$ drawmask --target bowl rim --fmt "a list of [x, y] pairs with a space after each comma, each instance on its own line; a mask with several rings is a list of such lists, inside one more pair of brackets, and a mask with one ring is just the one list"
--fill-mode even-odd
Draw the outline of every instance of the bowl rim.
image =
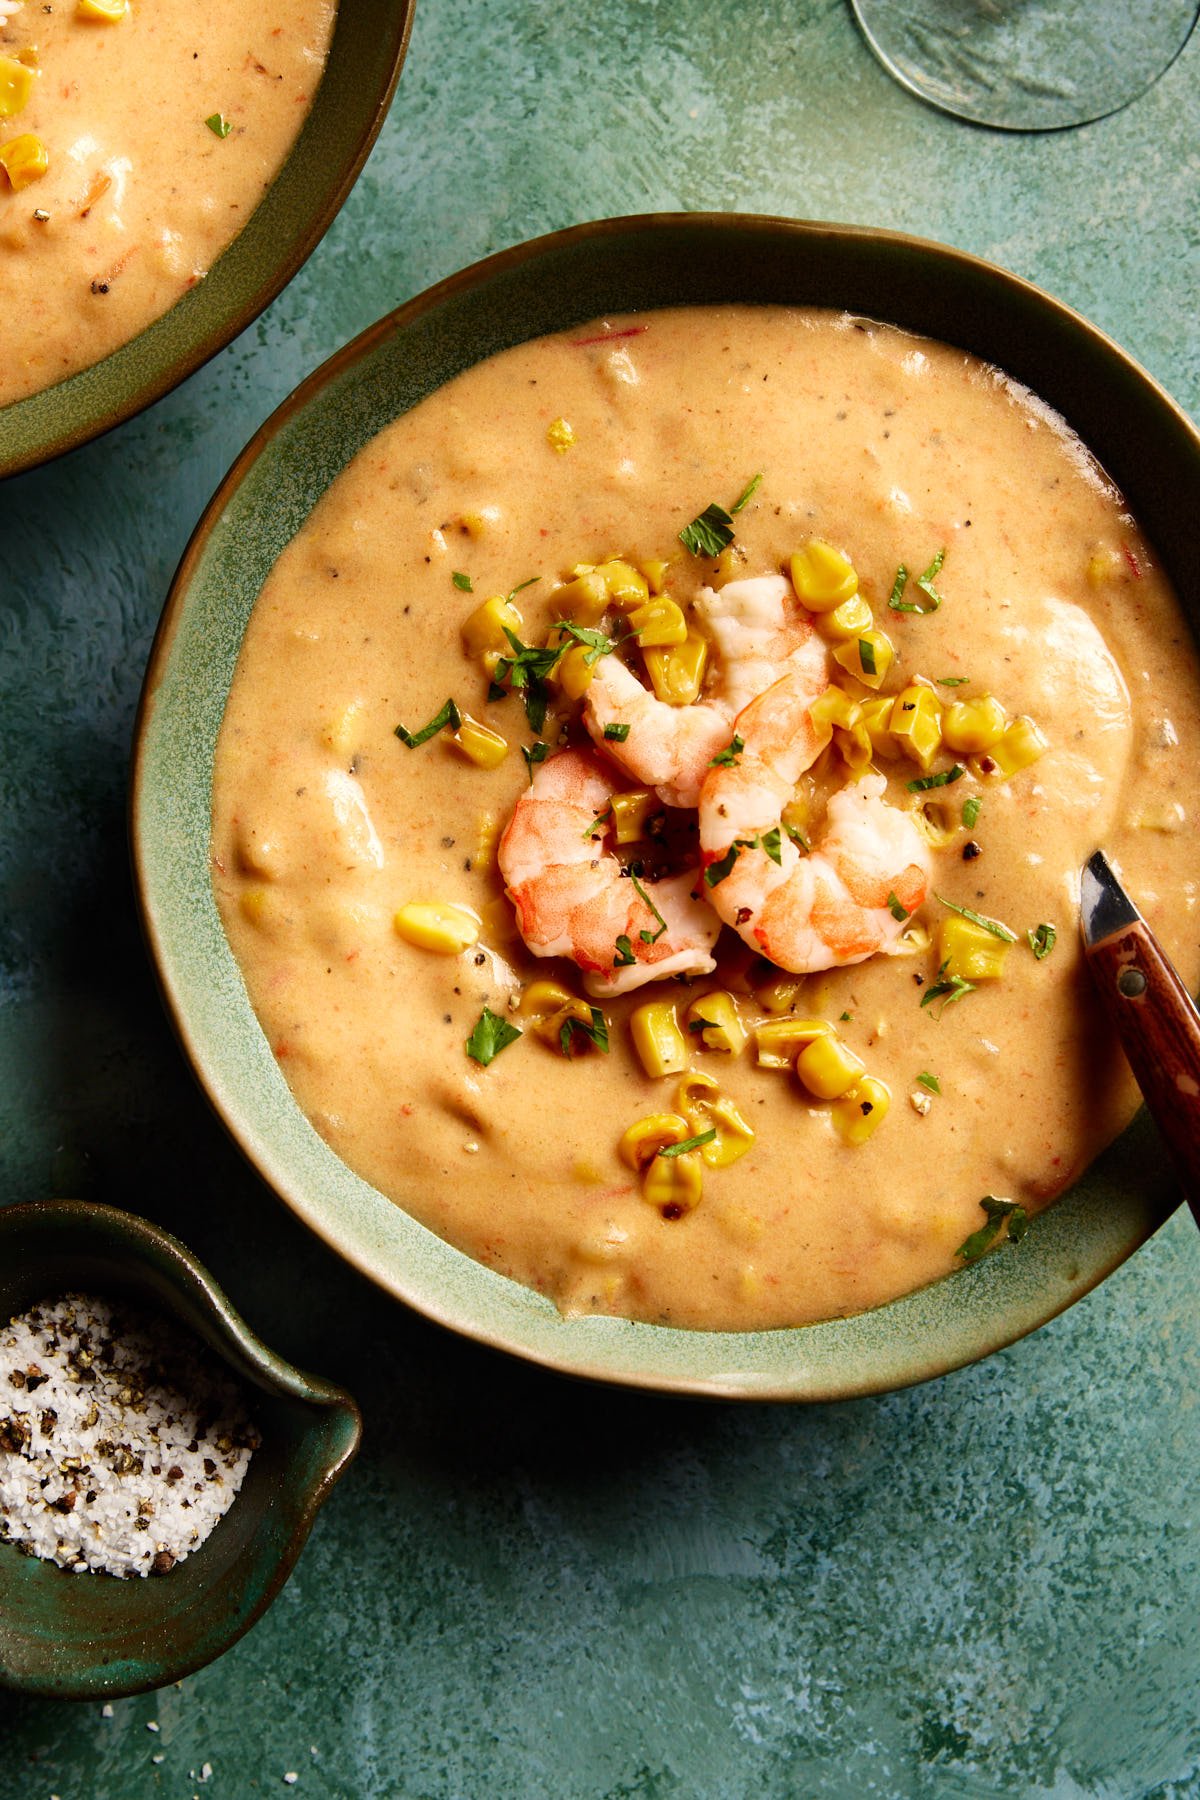
[[[240, 230], [220, 252], [200, 283], [105, 357], [48, 386], [0, 408], [0, 481], [46, 464], [108, 433], [166, 396], [229, 345], [279, 296], [319, 245], [343, 207], [379, 135], [391, 105], [406, 58], [417, 0], [387, 0], [389, 16], [396, 21], [387, 76], [347, 157], [337, 164], [315, 210], [307, 215], [302, 231], [289, 233], [284, 256], [262, 263], [262, 275], [219, 321], [194, 330], [178, 351], [148, 379], [134, 380], [115, 404], [90, 395], [65, 422], [58, 423], [57, 403], [73, 383], [84, 382], [96, 370], [112, 366], [117, 358], [133, 360], [137, 346], [196, 291], [218, 275], [222, 263], [249, 229], [267, 196], [288, 167], [305, 153], [306, 140], [321, 107], [320, 85], [298, 134], [268, 186]], [[39, 436], [36, 427], [27, 445], [5, 453], [3, 429], [7, 418], [19, 425], [33, 410], [45, 407], [52, 413], [48, 428]], [[340, 7], [328, 56], [335, 57]]]
[[359, 1402], [342, 1386], [302, 1370], [271, 1349], [244, 1320], [204, 1265], [173, 1233], [143, 1217], [107, 1203], [65, 1198], [0, 1205], [0, 1247], [12, 1237], [70, 1228], [73, 1249], [97, 1245], [116, 1251], [128, 1263], [158, 1270], [169, 1289], [188, 1297], [205, 1323], [203, 1335], [213, 1353], [243, 1381], [288, 1400], [319, 1408], [336, 1417], [344, 1434], [335, 1454], [324, 1458], [319, 1478], [305, 1488], [290, 1534], [251, 1603], [230, 1619], [228, 1631], [198, 1654], [178, 1654], [157, 1659], [152, 1673], [133, 1682], [119, 1678], [102, 1662], [70, 1676], [13, 1673], [0, 1662], [0, 1689], [57, 1699], [115, 1698], [153, 1690], [192, 1674], [220, 1656], [252, 1628], [274, 1602], [296, 1564], [324, 1502], [354, 1460], [361, 1445], [363, 1421]]
[[[150, 653], [135, 724], [128, 813], [131, 860], [141, 924], [159, 990], [177, 1038], [208, 1101], [249, 1162], [281, 1200], [336, 1254], [424, 1317], [476, 1342], [557, 1372], [617, 1386], [669, 1394], [779, 1402], [839, 1400], [896, 1390], [947, 1374], [1008, 1346], [1048, 1322], [1101, 1282], [1157, 1231], [1181, 1201], [1174, 1187], [1141, 1202], [1131, 1194], [1120, 1231], [1101, 1224], [1086, 1267], [1071, 1254], [1064, 1235], [1081, 1220], [1074, 1186], [1033, 1219], [1026, 1243], [1040, 1241], [1058, 1257], [1052, 1288], [1034, 1304], [1006, 1311], [1003, 1302], [1020, 1302], [1019, 1281], [1006, 1279], [1015, 1259], [994, 1256], [876, 1309], [817, 1324], [747, 1333], [713, 1333], [615, 1320], [629, 1332], [657, 1334], [660, 1340], [722, 1338], [732, 1347], [758, 1341], [802, 1340], [902, 1314], [952, 1284], [965, 1305], [975, 1307], [970, 1345], [902, 1357], [901, 1366], [847, 1380], [800, 1362], [785, 1379], [749, 1375], [733, 1353], [727, 1373], [698, 1375], [614, 1363], [606, 1345], [580, 1357], [532, 1346], [512, 1331], [460, 1315], [437, 1294], [421, 1291], [364, 1246], [349, 1247], [313, 1205], [282, 1182], [268, 1147], [214, 1092], [170, 962], [147, 862], [151, 733], [156, 703], [193, 583], [227, 507], [255, 465], [308, 407], [391, 339], [450, 301], [582, 241], [644, 235], [671, 237], [699, 231], [876, 246], [953, 267], [1010, 299], [1029, 305], [1078, 336], [1155, 404], [1200, 464], [1200, 432], [1161, 384], [1099, 327], [1035, 284], [985, 259], [934, 240], [863, 225], [738, 213], [646, 213], [588, 221], [513, 245], [446, 277], [369, 326], [322, 363], [277, 406], [237, 456], [197, 523], [173, 579]], [[1130, 1181], [1156, 1143], [1143, 1113], [1097, 1161], [1128, 1149], [1116, 1179]], [[472, 1259], [439, 1239], [447, 1258]], [[541, 327], [507, 339], [515, 344], [541, 334]], [[590, 1321], [569, 1320], [565, 1330]]]

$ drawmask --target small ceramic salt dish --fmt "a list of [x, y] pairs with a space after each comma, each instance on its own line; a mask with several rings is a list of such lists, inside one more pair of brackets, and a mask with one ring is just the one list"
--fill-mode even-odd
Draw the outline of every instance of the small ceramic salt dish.
[[71, 1293], [119, 1301], [177, 1324], [204, 1346], [237, 1382], [261, 1441], [250, 1457], [243, 1485], [209, 1537], [166, 1573], [122, 1578], [99, 1572], [73, 1572], [0, 1541], [0, 1686], [57, 1698], [116, 1697], [159, 1687], [185, 1676], [222, 1654], [262, 1615], [288, 1579], [321, 1504], [356, 1452], [362, 1427], [358, 1406], [345, 1391], [286, 1364], [251, 1332], [204, 1269], [176, 1238], [132, 1214], [101, 1205], [61, 1199], [0, 1209], [0, 1325], [32, 1307]]

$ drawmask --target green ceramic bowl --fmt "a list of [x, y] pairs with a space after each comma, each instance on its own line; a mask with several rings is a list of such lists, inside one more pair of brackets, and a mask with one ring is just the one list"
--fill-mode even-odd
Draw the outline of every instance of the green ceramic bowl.
[[167, 313], [104, 360], [37, 394], [0, 409], [0, 479], [40, 463], [92, 439], [156, 401], [224, 347], [273, 300], [311, 254], [345, 201], [384, 121], [402, 67], [416, 0], [340, 0], [327, 66], [312, 109], [281, 170], [243, 230], [220, 256], [206, 277]]
[[474, 1338], [574, 1374], [662, 1390], [751, 1398], [826, 1399], [903, 1386], [978, 1358], [1045, 1322], [1103, 1278], [1153, 1232], [1178, 1201], [1149, 1126], [1140, 1119], [1067, 1196], [1036, 1221], [1019, 1254], [996, 1255], [896, 1303], [856, 1317], [798, 1329], [736, 1335], [668, 1329], [606, 1318], [562, 1319], [547, 1301], [452, 1250], [339, 1162], [297, 1109], [255, 1019], [220, 925], [209, 883], [209, 807], [214, 746], [246, 619], [271, 565], [337, 473], [375, 432], [468, 364], [520, 341], [609, 312], [691, 302], [790, 302], [851, 309], [948, 341], [1002, 366], [1061, 411], [1122, 485], [1193, 616], [1200, 607], [1200, 567], [1194, 555], [1194, 521], [1200, 514], [1200, 437], [1167, 395], [1113, 343], [1067, 308], [1012, 275], [939, 245], [866, 229], [757, 218], [686, 216], [611, 221], [579, 227], [496, 256], [430, 290], [363, 335], [307, 380], [245, 449], [203, 517], [175, 580], [149, 667], [138, 731], [132, 800], [133, 849], [146, 933], [181, 1041], [216, 1109], [254, 1164], [300, 1217], [354, 1265], [426, 1315]]
[[72, 1290], [127, 1298], [174, 1315], [219, 1355], [244, 1385], [261, 1438], [238, 1497], [207, 1541], [167, 1575], [126, 1579], [70, 1573], [0, 1542], [0, 1686], [55, 1698], [113, 1697], [159, 1687], [185, 1676], [223, 1653], [261, 1616], [285, 1582], [311, 1529], [317, 1510], [356, 1452], [361, 1430], [359, 1408], [346, 1392], [284, 1363], [250, 1331], [203, 1268], [175, 1238], [131, 1214], [87, 1202], [53, 1201], [0, 1209], [0, 1324], [38, 1302]]

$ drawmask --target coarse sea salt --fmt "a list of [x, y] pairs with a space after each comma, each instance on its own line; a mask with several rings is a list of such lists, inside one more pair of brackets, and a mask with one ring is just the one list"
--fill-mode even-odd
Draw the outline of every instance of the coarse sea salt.
[[179, 1325], [120, 1302], [73, 1294], [35, 1306], [0, 1329], [0, 1537], [30, 1555], [78, 1572], [97, 1571], [119, 1576], [164, 1574], [202, 1544], [237, 1496], [258, 1437], [235, 1381]]

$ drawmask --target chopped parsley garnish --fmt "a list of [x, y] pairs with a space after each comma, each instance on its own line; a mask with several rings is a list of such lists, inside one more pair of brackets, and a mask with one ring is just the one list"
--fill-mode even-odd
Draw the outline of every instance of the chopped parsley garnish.
[[916, 1081], [932, 1093], [940, 1096], [941, 1090], [939, 1078], [935, 1075], [926, 1071], [917, 1074]]
[[844, 1011], [839, 1017], [839, 1022], [847, 1022], [851, 1021], [852, 1017], [851, 1013], [848, 1011]]
[[864, 674], [874, 675], [877, 671], [876, 653], [874, 644], [868, 638], [858, 638], [858, 648], [861, 668]]
[[907, 909], [899, 899], [894, 890], [888, 894], [886, 903], [893, 917], [900, 922], [906, 921], [910, 916], [910, 909]]
[[639, 896], [648, 907], [658, 923], [659, 929], [653, 933], [643, 929], [639, 932], [640, 940], [648, 945], [655, 943], [668, 930], [667, 923], [635, 875], [631, 875], [632, 885]]
[[449, 697], [427, 725], [415, 733], [410, 732], [400, 723], [395, 729], [395, 734], [408, 748], [419, 747], [447, 727], [457, 730], [461, 723], [461, 714], [453, 699]]
[[714, 887], [727, 878], [731, 873], [743, 846], [736, 840], [727, 850], [721, 858], [715, 860], [706, 867], [704, 874], [704, 882], [707, 887]]
[[782, 867], [781, 846], [781, 833], [779, 828], [775, 828], [762, 834], [758, 841], [759, 845], [773, 862]]
[[918, 609], [933, 611], [938, 609], [943, 602], [943, 598], [933, 585], [945, 561], [945, 548], [937, 552], [927, 569], [916, 580], [916, 585], [932, 603], [928, 609]]
[[936, 678], [937, 684], [953, 688], [963, 685], [969, 684], [971, 678], [964, 676], [952, 676]]
[[587, 647], [583, 660], [586, 667], [592, 667], [602, 656], [611, 654], [630, 637], [639, 635], [639, 628], [630, 628], [623, 634], [611, 637], [599, 628], [582, 626], [566, 620], [558, 620], [554, 629], [566, 634], [578, 643]]
[[630, 723], [612, 723], [604, 725], [603, 736], [605, 740], [624, 742], [628, 739], [631, 728]]
[[493, 1012], [486, 1005], [466, 1042], [466, 1054], [485, 1067], [505, 1048], [522, 1035], [521, 1030]]
[[208, 128], [220, 139], [225, 139], [230, 133], [233, 125], [220, 113], [215, 113], [204, 120]]
[[889, 607], [894, 610], [917, 610], [903, 605], [903, 593], [908, 580], [908, 572], [906, 566], [901, 564], [897, 569], [888, 603]]
[[1024, 1207], [1016, 1202], [988, 1195], [981, 1198], [980, 1205], [986, 1216], [985, 1224], [970, 1235], [955, 1253], [964, 1263], [978, 1260], [1002, 1240], [1017, 1245], [1028, 1230], [1029, 1220]]
[[944, 563], [945, 549], [938, 551], [928, 567], [921, 575], [915, 578], [915, 585], [925, 598], [925, 601], [905, 601], [903, 596], [909, 577], [907, 568], [902, 564], [898, 567], [888, 604], [892, 610], [924, 615], [936, 611], [943, 604], [943, 598], [933, 584]]
[[1004, 942], [1013, 943], [1017, 941], [1016, 934], [1001, 922], [935, 894], [935, 898], [943, 905]]
[[969, 829], [973, 828], [977, 821], [982, 807], [982, 799], [978, 796], [972, 796], [963, 802], [962, 813], [962, 824]]
[[806, 855], [810, 853], [810, 844], [808, 838], [799, 828], [784, 821], [783, 828], [793, 843]]
[[711, 759], [709, 767], [717, 767], [734, 766], [744, 749], [744, 743], [741, 737], [735, 733], [729, 746]]
[[460, 590], [469, 593], [474, 591], [470, 575], [460, 571], [453, 571], [452, 580], [455, 587]]
[[531, 784], [535, 766], [545, 761], [549, 753], [549, 746], [544, 742], [539, 740], [530, 746], [521, 746], [521, 753], [525, 761]]
[[612, 810], [611, 806], [596, 817], [592, 825], [584, 831], [583, 835], [586, 840], [596, 836], [612, 817]]
[[615, 944], [615, 949], [617, 953], [612, 966], [617, 967], [632, 966], [637, 960], [629, 937], [623, 933], [617, 937]]
[[688, 1021], [687, 1026], [688, 1031], [697, 1035], [708, 1029], [717, 1027], [718, 1022], [698, 1017]]
[[593, 1005], [590, 1009], [590, 1023], [574, 1017], [567, 1018], [560, 1027], [559, 1038], [560, 1053], [569, 1059], [574, 1053], [574, 1040], [577, 1033], [585, 1042], [589, 1042], [600, 1052], [609, 1053], [609, 1037], [607, 1024], [603, 1012]]
[[951, 1004], [976, 990], [976, 984], [957, 976], [947, 974], [949, 957], [939, 967], [936, 980], [922, 997], [920, 1003], [921, 1010], [937, 1000], [942, 1000], [942, 1011]]
[[493, 685], [502, 688], [506, 682], [511, 690], [522, 693], [528, 722], [536, 733], [543, 729], [549, 701], [548, 678], [567, 647], [563, 644], [542, 648], [525, 645], [509, 627], [504, 626], [504, 634], [515, 654], [498, 659], [495, 668]]
[[492, 679], [489, 683], [487, 694], [488, 702], [502, 701], [508, 697], [508, 690], [500, 683]]
[[686, 1139], [678, 1143], [663, 1146], [658, 1150], [657, 1155], [666, 1158], [674, 1158], [701, 1147], [716, 1140], [717, 1134], [716, 1127], [705, 1132]]
[[1027, 939], [1036, 960], [1044, 960], [1054, 948], [1057, 936], [1056, 926], [1048, 923], [1040, 923], [1037, 927], [1027, 933]]
[[763, 481], [763, 473], [760, 471], [754, 475], [730, 510], [732, 515], [737, 515], [746, 505], [757, 491]]
[[961, 778], [966, 772], [964, 766], [956, 764], [951, 770], [928, 775], [909, 781], [906, 785], [908, 792], [921, 792], [949, 785]]
[[511, 604], [516, 595], [530, 586], [535, 584], [542, 578], [538, 577], [529, 577], [509, 591], [505, 598], [505, 604]]

